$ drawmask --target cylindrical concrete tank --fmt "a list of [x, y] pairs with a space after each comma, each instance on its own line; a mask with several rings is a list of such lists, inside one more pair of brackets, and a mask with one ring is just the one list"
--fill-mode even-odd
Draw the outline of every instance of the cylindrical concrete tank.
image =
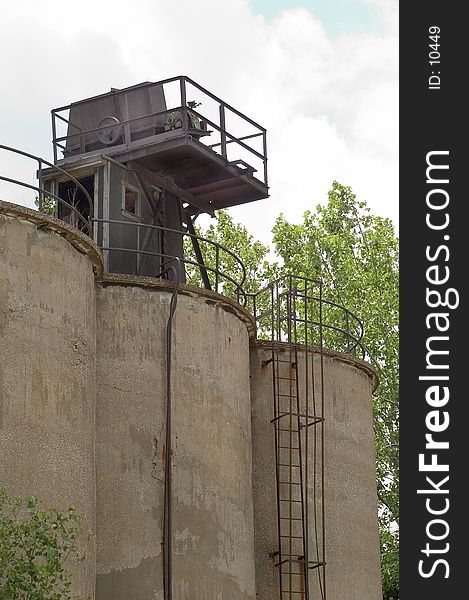
[[73, 505], [84, 520], [79, 550], [85, 555], [85, 560], [74, 566], [74, 591], [82, 596], [94, 597], [95, 569], [94, 537], [85, 534], [95, 531], [95, 412], [95, 299], [93, 266], [99, 268], [99, 253], [92, 243], [79, 233], [59, 222], [22, 207], [0, 202], [0, 481], [11, 495], [37, 495], [43, 508], [55, 507], [64, 510]]
[[[248, 315], [235, 303], [207, 291], [181, 286], [174, 320], [171, 368], [172, 394], [172, 428], [173, 600], [253, 600], [255, 596], [254, 552], [251, 472], [251, 413], [249, 383], [249, 328], [253, 326]], [[97, 498], [98, 532], [97, 565], [97, 599], [102, 600], [163, 599], [163, 572], [162, 543], [165, 440], [166, 372], [165, 343], [172, 284], [150, 279], [107, 275], [98, 292]]]
[[[276, 476], [273, 417], [272, 347], [266, 342], [254, 341], [254, 321], [236, 302], [206, 290], [180, 285], [173, 325], [173, 347], [169, 366], [172, 391], [172, 454], [165, 446], [167, 388], [166, 333], [173, 283], [155, 279], [102, 273], [101, 253], [86, 236], [58, 221], [21, 207], [0, 202], [0, 407], [1, 481], [13, 495], [38, 495], [44, 506], [75, 507], [84, 518], [84, 529], [97, 535], [80, 539], [86, 561], [75, 567], [75, 593], [101, 600], [163, 600], [163, 505], [165, 461], [172, 460], [172, 600], [279, 600]], [[296, 384], [286, 376], [281, 385], [299, 390], [300, 403], [305, 404], [306, 361], [314, 369], [307, 393], [319, 399], [324, 391], [324, 493], [327, 600], [380, 600], [381, 595], [371, 394], [376, 378], [368, 364], [349, 356], [325, 351], [321, 362], [319, 353], [299, 346], [295, 355]], [[312, 560], [321, 537], [322, 502], [308, 479], [311, 504], [309, 512], [310, 556]], [[310, 570], [310, 598], [322, 598], [316, 569]], [[291, 369], [289, 350], [279, 341], [276, 357]], [[313, 443], [307, 456], [314, 465]], [[318, 464], [317, 483], [323, 474]]]
[[[375, 460], [371, 398], [376, 379], [373, 370], [364, 362], [351, 356], [325, 351], [323, 357], [324, 391], [325, 410], [324, 415], [324, 498], [326, 553], [326, 588], [328, 600], [381, 600], [380, 556], [377, 511]], [[273, 600], [280, 597], [277, 561], [278, 539], [277, 534], [276, 477], [273, 414], [272, 346], [268, 343], [258, 341], [251, 347], [251, 379], [253, 454], [253, 483], [257, 592], [259, 600]], [[314, 520], [314, 495], [312, 473], [314, 461], [314, 444], [310, 440], [308, 456], [309, 470], [309, 560], [320, 560], [322, 548], [322, 508], [319, 490], [321, 485], [321, 460], [317, 460], [316, 524]], [[309, 396], [314, 388], [319, 418], [321, 398], [321, 363], [319, 352], [308, 352], [308, 363], [314, 376], [310, 376]], [[297, 353], [299, 394], [304, 407], [305, 385], [305, 349]], [[311, 598], [323, 598], [318, 576], [322, 569], [310, 569], [309, 580]], [[289, 361], [288, 345], [279, 344], [279, 360]], [[310, 427], [318, 427], [317, 454], [321, 453], [320, 425]], [[319, 558], [315, 553], [319, 546]]]

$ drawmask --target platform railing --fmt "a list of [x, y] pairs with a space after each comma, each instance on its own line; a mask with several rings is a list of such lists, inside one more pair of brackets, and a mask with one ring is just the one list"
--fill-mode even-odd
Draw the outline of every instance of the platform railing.
[[[233, 298], [242, 305], [246, 305], [246, 295], [243, 288], [246, 278], [246, 269], [237, 255], [217, 242], [192, 233], [162, 226], [139, 223], [134, 221], [95, 219], [93, 202], [88, 192], [80, 182], [64, 169], [42, 158], [27, 152], [0, 144], [0, 150], [19, 157], [24, 157], [33, 161], [37, 185], [31, 184], [19, 179], [8, 177], [0, 171], [0, 180], [12, 185], [32, 190], [36, 207], [39, 212], [51, 217], [57, 218], [74, 227], [95, 241], [103, 253], [114, 256], [118, 253], [130, 253], [136, 256], [138, 262], [140, 257], [153, 258], [152, 276], [164, 278], [167, 274], [167, 265], [177, 259], [186, 271], [181, 275], [191, 277], [189, 282]], [[180, 236], [185, 252], [185, 257], [177, 257], [166, 252], [155, 252], [144, 247], [140, 248], [114, 247], [98, 243], [97, 227], [106, 225], [139, 229], [152, 234]], [[57, 172], [65, 179], [73, 182], [83, 193], [86, 200], [86, 212], [90, 217], [85, 216], [71, 202], [44, 188], [42, 184], [42, 172], [44, 165]], [[195, 253], [190, 251], [194, 244], [198, 247], [201, 260], [197, 260]], [[61, 206], [69, 213], [67, 219], [61, 218]], [[224, 266], [229, 264], [229, 270]]]
[[[221, 99], [187, 76], [179, 76], [133, 87], [132, 92], [159, 86], [163, 88], [165, 101], [170, 103], [165, 110], [154, 111], [138, 117], [122, 119], [115, 123], [85, 129], [70, 120], [70, 112], [72, 108], [96, 102], [107, 94], [83, 100], [51, 110], [52, 122], [54, 162], [61, 160], [58, 152], [63, 152], [64, 156], [70, 155], [70, 145], [78, 139], [83, 141], [86, 136], [108, 132], [111, 128], [116, 130], [116, 141], [109, 145], [108, 149], [119, 145], [118, 140], [124, 145], [132, 142], [130, 126], [146, 122], [150, 119], [166, 122], [163, 126], [154, 130], [154, 135], [167, 132], [166, 128], [179, 132], [183, 135], [188, 134], [232, 165], [238, 166], [252, 176], [256, 172], [256, 178], [267, 187], [267, 148], [266, 129]], [[119, 99], [129, 93], [128, 89], [112, 91], [112, 96], [118, 104]], [[66, 135], [59, 135], [60, 124], [67, 127]], [[175, 89], [166, 90], [171, 84], [175, 84]], [[251, 159], [257, 164], [253, 166], [248, 164]], [[86, 152], [86, 147], [82, 146], [79, 152]], [[215, 133], [217, 139], [213, 140], [210, 133]], [[237, 123], [227, 123], [231, 119], [236, 119]], [[255, 139], [258, 143], [257, 148], [252, 144]], [[194, 109], [199, 105], [203, 107], [198, 111]], [[210, 111], [207, 104], [213, 105]], [[168, 117], [172, 124], [168, 126]], [[209, 126], [215, 131], [210, 131]]]
[[[319, 343], [319, 329], [322, 329], [324, 347], [356, 356], [365, 356], [365, 350], [362, 344], [363, 326], [361, 320], [348, 309], [333, 301], [324, 298], [322, 283], [303, 276], [285, 275], [270, 283], [255, 293], [247, 293], [246, 271], [242, 261], [234, 252], [215, 241], [188, 231], [130, 221], [93, 218], [94, 208], [90, 194], [79, 181], [64, 169], [30, 153], [0, 144], [0, 151], [27, 158], [35, 163], [38, 186], [0, 174], [0, 180], [34, 191], [38, 212], [60, 219], [59, 207], [65, 207], [69, 213], [66, 223], [73, 226], [95, 241], [104, 254], [129, 253], [136, 255], [138, 265], [142, 256], [146, 260], [153, 259], [152, 276], [163, 277], [167, 274], [167, 265], [176, 258], [186, 271], [182, 274], [189, 284], [207, 288], [215, 292], [234, 299], [247, 308], [256, 321], [258, 338], [280, 342], [290, 342], [292, 334], [287, 324], [293, 319], [296, 323], [295, 339], [300, 343], [312, 345]], [[162, 251], [149, 250], [148, 246], [128, 248], [99, 244], [97, 231], [104, 226], [133, 227], [164, 238], [165, 235], [180, 237], [184, 251], [184, 257], [176, 257], [164, 250], [164, 241]], [[90, 217], [84, 215], [74, 205], [43, 187], [41, 175], [44, 165], [60, 173], [63, 178], [73, 182], [82, 192], [86, 200], [86, 211]], [[306, 339], [306, 331], [317, 331], [317, 336], [311, 335]], [[134, 274], [139, 275], [137, 268]]]
[[15, 156], [28, 158], [35, 163], [35, 168], [38, 185], [34, 185], [17, 179], [8, 177], [0, 173], [0, 180], [4, 181], [11, 184], [32, 190], [36, 192], [35, 201], [37, 208], [41, 212], [50, 214], [57, 211], [56, 207], [60, 206], [67, 207], [73, 216], [76, 228], [88, 235], [91, 236], [92, 231], [89, 219], [73, 205], [62, 198], [43, 187], [42, 182], [42, 173], [44, 166], [49, 167], [64, 176], [75, 184], [83, 193], [87, 204], [86, 213], [90, 215], [94, 213], [93, 201], [90, 195], [83, 185], [74, 177], [69, 173], [60, 167], [51, 163], [43, 158], [21, 150], [5, 145], [0, 145], [0, 150]]
[[[190, 276], [189, 269], [196, 270], [200, 275], [197, 285], [223, 295], [231, 297], [244, 306], [247, 300], [246, 294], [243, 288], [246, 278], [246, 271], [244, 265], [237, 255], [229, 249], [214, 241], [192, 233], [162, 226], [126, 221], [106, 219], [92, 219], [92, 222], [102, 226], [114, 226], [138, 229], [148, 233], [179, 236], [185, 249], [184, 257], [179, 257], [180, 264], [184, 267], [183, 279]], [[174, 260], [174, 256], [163, 251], [148, 250], [148, 248], [134, 248], [118, 247], [100, 244], [100, 248], [108, 257], [117, 256], [121, 253], [134, 255], [139, 263], [144, 257], [154, 257], [156, 266], [153, 276], [158, 277], [167, 271], [166, 262]], [[203, 260], [199, 261], [189, 253], [187, 243], [191, 244], [195, 242], [198, 246]], [[227, 262], [228, 257], [231, 267], [229, 274], [222, 265]], [[205, 260], [205, 256], [209, 253], [214, 260]], [[144, 270], [137, 267], [135, 275]], [[189, 283], [194, 282], [192, 277]]]

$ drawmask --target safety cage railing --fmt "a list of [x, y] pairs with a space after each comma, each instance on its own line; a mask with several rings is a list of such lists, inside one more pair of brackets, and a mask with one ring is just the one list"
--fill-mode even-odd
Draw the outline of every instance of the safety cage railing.
[[[266, 129], [186, 76], [178, 76], [157, 82], [142, 84], [129, 88], [112, 91], [112, 101], [118, 105], [121, 98], [125, 107], [124, 112], [128, 118], [107, 117], [95, 127], [85, 127], [73, 121], [71, 117], [74, 111], [86, 104], [94, 103], [105, 98], [107, 94], [83, 100], [51, 110], [52, 124], [54, 161], [67, 157], [74, 146], [82, 153], [86, 151], [86, 140], [92, 136], [107, 145], [128, 144], [145, 136], [163, 134], [176, 130], [184, 134], [190, 134], [196, 140], [230, 163], [244, 169], [267, 187], [267, 152]], [[127, 116], [128, 110], [125, 100], [127, 95], [145, 90], [150, 94], [158, 92], [160, 100], [158, 104], [162, 109], [131, 118]]]
[[324, 297], [322, 283], [306, 277], [293, 275], [284, 275], [266, 286], [256, 293], [248, 295], [247, 305], [256, 320], [259, 338], [279, 342], [288, 342], [292, 340], [291, 321], [295, 322], [295, 343], [310, 346], [320, 346], [320, 331], [322, 327], [323, 347], [363, 358], [366, 353], [361, 341], [364, 333], [363, 322], [348, 309]]
[[[278, 600], [319, 599], [326, 600], [326, 521], [325, 498], [325, 433], [326, 379], [324, 373], [324, 357], [325, 335], [329, 331], [331, 344], [341, 342], [351, 351], [360, 345], [348, 330], [342, 328], [339, 318], [344, 310], [346, 322], [352, 315], [340, 306], [324, 300], [322, 283], [305, 277], [285, 275], [249, 298], [259, 329], [259, 336], [270, 340], [270, 351], [266, 349], [267, 358], [263, 361], [263, 366], [270, 369], [272, 376], [272, 420], [275, 456], [276, 506], [278, 545], [271, 555], [278, 572]], [[325, 312], [332, 307], [335, 313], [327, 315], [330, 320], [326, 329]], [[358, 334], [362, 330], [357, 322]]]

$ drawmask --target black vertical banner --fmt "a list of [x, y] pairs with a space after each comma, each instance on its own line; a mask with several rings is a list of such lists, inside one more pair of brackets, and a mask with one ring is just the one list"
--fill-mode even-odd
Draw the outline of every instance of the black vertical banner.
[[464, 180], [469, 174], [467, 140], [469, 133], [469, 104], [465, 82], [469, 56], [463, 3], [430, 1], [400, 4], [400, 141], [401, 337], [401, 516], [400, 520], [401, 562], [400, 599], [445, 600], [467, 595], [469, 569], [467, 560], [469, 508], [469, 422], [466, 377], [469, 373], [469, 312], [467, 298], [467, 280], [469, 276], [469, 194]]

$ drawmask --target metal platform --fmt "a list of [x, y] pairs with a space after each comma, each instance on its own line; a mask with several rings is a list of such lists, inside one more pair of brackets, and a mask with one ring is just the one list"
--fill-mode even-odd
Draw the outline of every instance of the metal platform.
[[[184, 195], [184, 199], [190, 206], [189, 212], [207, 212], [253, 201], [268, 197], [266, 132], [264, 128], [187, 77], [182, 76], [158, 82], [141, 84], [73, 103], [52, 111], [54, 163], [69, 170], [94, 156], [107, 156], [127, 166], [139, 165], [155, 176], [168, 178]], [[66, 127], [65, 135], [59, 135], [60, 127]], [[195, 109], [200, 105], [204, 106], [199, 111]]]

